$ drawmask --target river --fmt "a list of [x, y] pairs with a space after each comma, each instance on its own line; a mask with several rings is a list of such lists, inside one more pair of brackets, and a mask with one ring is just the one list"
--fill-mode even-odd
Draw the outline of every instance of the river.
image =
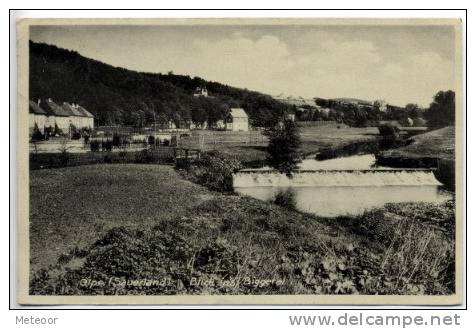
[[241, 171], [234, 175], [234, 187], [236, 192], [262, 200], [267, 201], [273, 200], [280, 190], [292, 189], [296, 197], [297, 208], [302, 211], [326, 217], [334, 217], [344, 215], [358, 215], [369, 209], [382, 206], [387, 203], [410, 202], [430, 202], [441, 203], [449, 199], [453, 196], [441, 188], [441, 184], [435, 177], [432, 171], [424, 170], [409, 170], [375, 166], [375, 157], [369, 154], [345, 157], [320, 161], [312, 159], [306, 159], [301, 163], [300, 168], [291, 178], [267, 168]]

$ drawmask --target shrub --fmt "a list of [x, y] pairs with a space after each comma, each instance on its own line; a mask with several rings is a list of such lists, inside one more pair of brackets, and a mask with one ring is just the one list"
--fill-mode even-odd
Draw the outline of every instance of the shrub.
[[[371, 289], [384, 294], [446, 294], [454, 292], [454, 259], [455, 255], [454, 244], [454, 205], [451, 201], [442, 205], [423, 203], [413, 203], [389, 204], [382, 208], [367, 212], [357, 217], [336, 219], [345, 227], [349, 229], [354, 233], [367, 237], [373, 242], [378, 242], [381, 246], [379, 266], [380, 274], [375, 268], [377, 274], [369, 272], [374, 281], [376, 275], [380, 276], [381, 284]], [[368, 266], [364, 263], [362, 267], [368, 270]]]
[[111, 163], [115, 162], [115, 158], [112, 154], [108, 152], [108, 153], [105, 154], [103, 159], [104, 163]]
[[113, 134], [112, 145], [116, 147], [120, 147], [121, 146], [123, 142], [123, 137], [116, 133]]
[[233, 191], [233, 173], [241, 169], [241, 165], [238, 161], [231, 159], [225, 157], [214, 151], [213, 153], [205, 154], [197, 164], [191, 167], [189, 171], [195, 176], [197, 183], [205, 186], [212, 190], [225, 192], [229, 192]]
[[155, 163], [159, 162], [159, 158], [157, 153], [150, 149], [145, 149], [135, 154], [135, 162], [138, 163], [142, 163], [146, 164]]
[[381, 148], [390, 148], [398, 145], [399, 139], [400, 137], [399, 132], [399, 128], [395, 126], [388, 124], [380, 126], [379, 127], [379, 131], [381, 138], [382, 136], [381, 144]]
[[76, 140], [80, 139], [81, 137], [81, 131], [76, 128], [77, 127], [71, 124], [70, 127], [71, 135], [71, 139]]
[[92, 140], [90, 143], [90, 147], [91, 151], [96, 152], [98, 152], [100, 148], [100, 142], [97, 140]]
[[149, 136], [148, 137], [148, 144], [151, 145], [155, 145], [156, 138], [154, 137], [156, 136], [151, 135]]
[[71, 139], [74, 140], [79, 140], [81, 137], [81, 133], [78, 131], [74, 131], [71, 136]]
[[293, 210], [296, 209], [296, 196], [294, 190], [290, 189], [282, 190], [281, 190], [276, 194], [274, 199], [274, 203], [285, 208]]
[[36, 123], [35, 124], [34, 130], [31, 137], [32, 142], [33, 141], [40, 141], [45, 139], [45, 137], [40, 131]]
[[123, 148], [122, 147], [118, 153], [119, 157], [124, 158], [126, 157], [127, 153], [127, 151]]
[[55, 122], [55, 125], [53, 133], [54, 136], [58, 136], [63, 135], [63, 133], [62, 128], [61, 130]]
[[397, 126], [389, 125], [391, 124], [387, 124], [379, 126], [379, 132], [381, 136], [386, 137], [390, 137], [394, 138], [398, 137], [399, 128]]
[[104, 140], [106, 141], [102, 141], [102, 150], [105, 151], [112, 151], [112, 144], [113, 144], [111, 140]]

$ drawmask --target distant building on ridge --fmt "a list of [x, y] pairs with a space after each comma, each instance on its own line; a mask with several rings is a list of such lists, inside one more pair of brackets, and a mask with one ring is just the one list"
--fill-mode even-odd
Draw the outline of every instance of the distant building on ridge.
[[195, 96], [193, 97], [208, 97], [208, 92], [206, 88], [205, 87], [201, 88], [202, 87], [197, 87], [193, 95]]

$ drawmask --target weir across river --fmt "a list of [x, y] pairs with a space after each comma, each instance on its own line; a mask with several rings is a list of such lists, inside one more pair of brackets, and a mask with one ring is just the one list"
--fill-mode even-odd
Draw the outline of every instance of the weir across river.
[[368, 154], [320, 161], [305, 158], [300, 165], [300, 169], [293, 171], [290, 177], [271, 168], [267, 167], [256, 169], [246, 169], [239, 171], [233, 175], [233, 183], [234, 189], [237, 193], [265, 201], [274, 201], [278, 193], [284, 190], [291, 190], [296, 200], [296, 206], [299, 210], [321, 216], [332, 217], [347, 215], [358, 215], [373, 208], [382, 207], [387, 203], [414, 202], [433, 202], [440, 203], [452, 198], [451, 194], [442, 189], [442, 185], [436, 178], [434, 173], [435, 168], [403, 168], [375, 167], [375, 156]]
[[325, 170], [321, 169], [315, 170], [311, 170], [307, 169], [294, 171], [290, 177], [271, 169], [245, 169], [238, 172], [234, 175], [234, 187], [292, 187], [315, 186], [409, 186], [437, 186], [442, 185], [435, 177], [431, 168], [418, 169], [414, 168], [399, 168], [397, 169], [377, 168], [375, 169], [361, 169]]

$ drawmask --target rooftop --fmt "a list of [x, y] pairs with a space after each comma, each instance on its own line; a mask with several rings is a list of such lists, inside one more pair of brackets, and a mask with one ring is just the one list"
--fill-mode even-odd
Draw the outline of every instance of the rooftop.
[[46, 115], [46, 112], [35, 102], [30, 100], [29, 103], [29, 113], [33, 113], [39, 115]]
[[40, 103], [40, 105], [45, 111], [48, 115], [62, 116], [66, 117], [70, 116], [69, 112], [65, 110], [65, 109], [54, 102], [49, 98], [44, 101]]
[[245, 111], [241, 108], [231, 108], [230, 111], [230, 115], [235, 118], [248, 118], [248, 116]]

